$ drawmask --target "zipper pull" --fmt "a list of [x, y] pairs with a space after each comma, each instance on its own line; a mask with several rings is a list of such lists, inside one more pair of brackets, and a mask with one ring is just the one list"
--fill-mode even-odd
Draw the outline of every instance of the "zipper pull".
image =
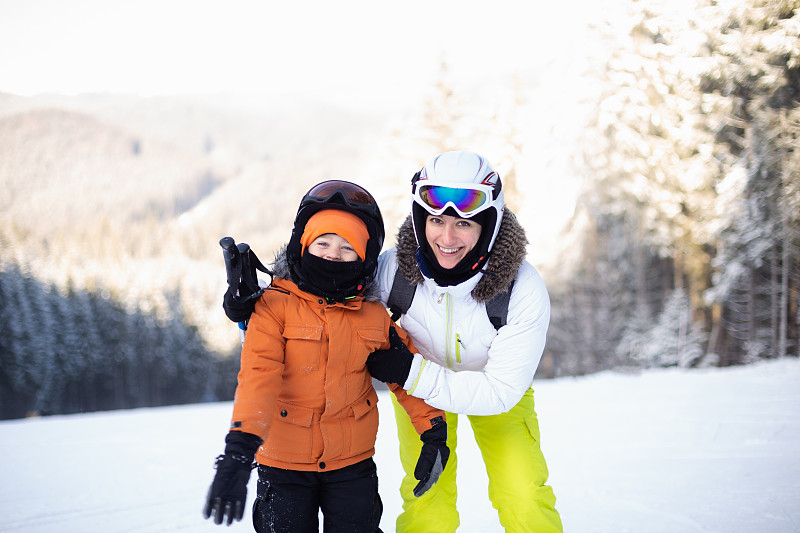
[[440, 293], [439, 298], [438, 296], [437, 304], [441, 304], [444, 297], [444, 293]]

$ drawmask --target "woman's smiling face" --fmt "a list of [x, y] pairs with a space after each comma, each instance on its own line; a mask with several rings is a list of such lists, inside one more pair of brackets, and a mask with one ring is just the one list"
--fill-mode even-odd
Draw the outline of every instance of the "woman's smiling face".
[[481, 235], [481, 225], [471, 220], [447, 215], [428, 215], [426, 219], [425, 232], [427, 241], [441, 267], [447, 269], [455, 267], [476, 245]]

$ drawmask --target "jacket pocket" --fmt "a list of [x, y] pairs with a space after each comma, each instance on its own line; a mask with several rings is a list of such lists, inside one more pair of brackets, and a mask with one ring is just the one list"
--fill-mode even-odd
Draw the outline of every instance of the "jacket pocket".
[[375, 327], [358, 327], [357, 329], [358, 341], [366, 348], [364, 358], [370, 353], [381, 348], [381, 346], [388, 342], [387, 332], [383, 328]]
[[286, 342], [284, 362], [287, 369], [293, 369], [305, 372], [319, 369], [321, 356], [321, 341], [323, 333], [323, 326], [312, 324], [285, 324], [283, 334]]
[[369, 451], [374, 448], [378, 430], [379, 412], [377, 407], [378, 399], [377, 393], [371, 385], [366, 392], [351, 405], [346, 421], [347, 432], [346, 439], [350, 443], [349, 456], [352, 457]]
[[273, 423], [266, 441], [262, 447], [267, 456], [284, 462], [291, 462], [308, 463], [321, 454], [322, 442], [315, 442], [314, 435], [314, 409], [296, 405], [278, 400], [273, 417]]

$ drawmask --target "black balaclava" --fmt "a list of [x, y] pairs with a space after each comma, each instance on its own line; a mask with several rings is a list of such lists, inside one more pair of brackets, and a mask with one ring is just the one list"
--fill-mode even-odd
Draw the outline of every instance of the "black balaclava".
[[330, 261], [316, 256], [310, 253], [305, 253], [300, 257], [299, 266], [294, 273], [296, 277], [295, 281], [298, 285], [302, 289], [327, 299], [342, 302], [360, 293], [363, 289], [362, 281], [364, 277], [364, 264], [360, 259], [352, 262]]

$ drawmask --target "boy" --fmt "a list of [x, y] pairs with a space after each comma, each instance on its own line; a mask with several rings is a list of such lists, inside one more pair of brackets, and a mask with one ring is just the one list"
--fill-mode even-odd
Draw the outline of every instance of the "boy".
[[[225, 454], [218, 457], [215, 478], [209, 491], [203, 515], [219, 523], [242, 519], [251, 465], [254, 456], [258, 464], [258, 491], [252, 514], [256, 532], [318, 532], [318, 512], [323, 511], [325, 532], [376, 532], [382, 511], [375, 464], [372, 459], [378, 426], [377, 396], [365, 364], [368, 354], [381, 350], [391, 352], [399, 337], [416, 353], [404, 331], [395, 330], [372, 282], [384, 236], [383, 220], [373, 197], [361, 187], [345, 181], [325, 181], [312, 188], [302, 199], [289, 244], [275, 257], [273, 282], [256, 303], [244, 344], [230, 431], [226, 438]], [[389, 385], [412, 420], [424, 445], [417, 465], [420, 495], [436, 482], [448, 458], [444, 412], [408, 395], [396, 385]]]

